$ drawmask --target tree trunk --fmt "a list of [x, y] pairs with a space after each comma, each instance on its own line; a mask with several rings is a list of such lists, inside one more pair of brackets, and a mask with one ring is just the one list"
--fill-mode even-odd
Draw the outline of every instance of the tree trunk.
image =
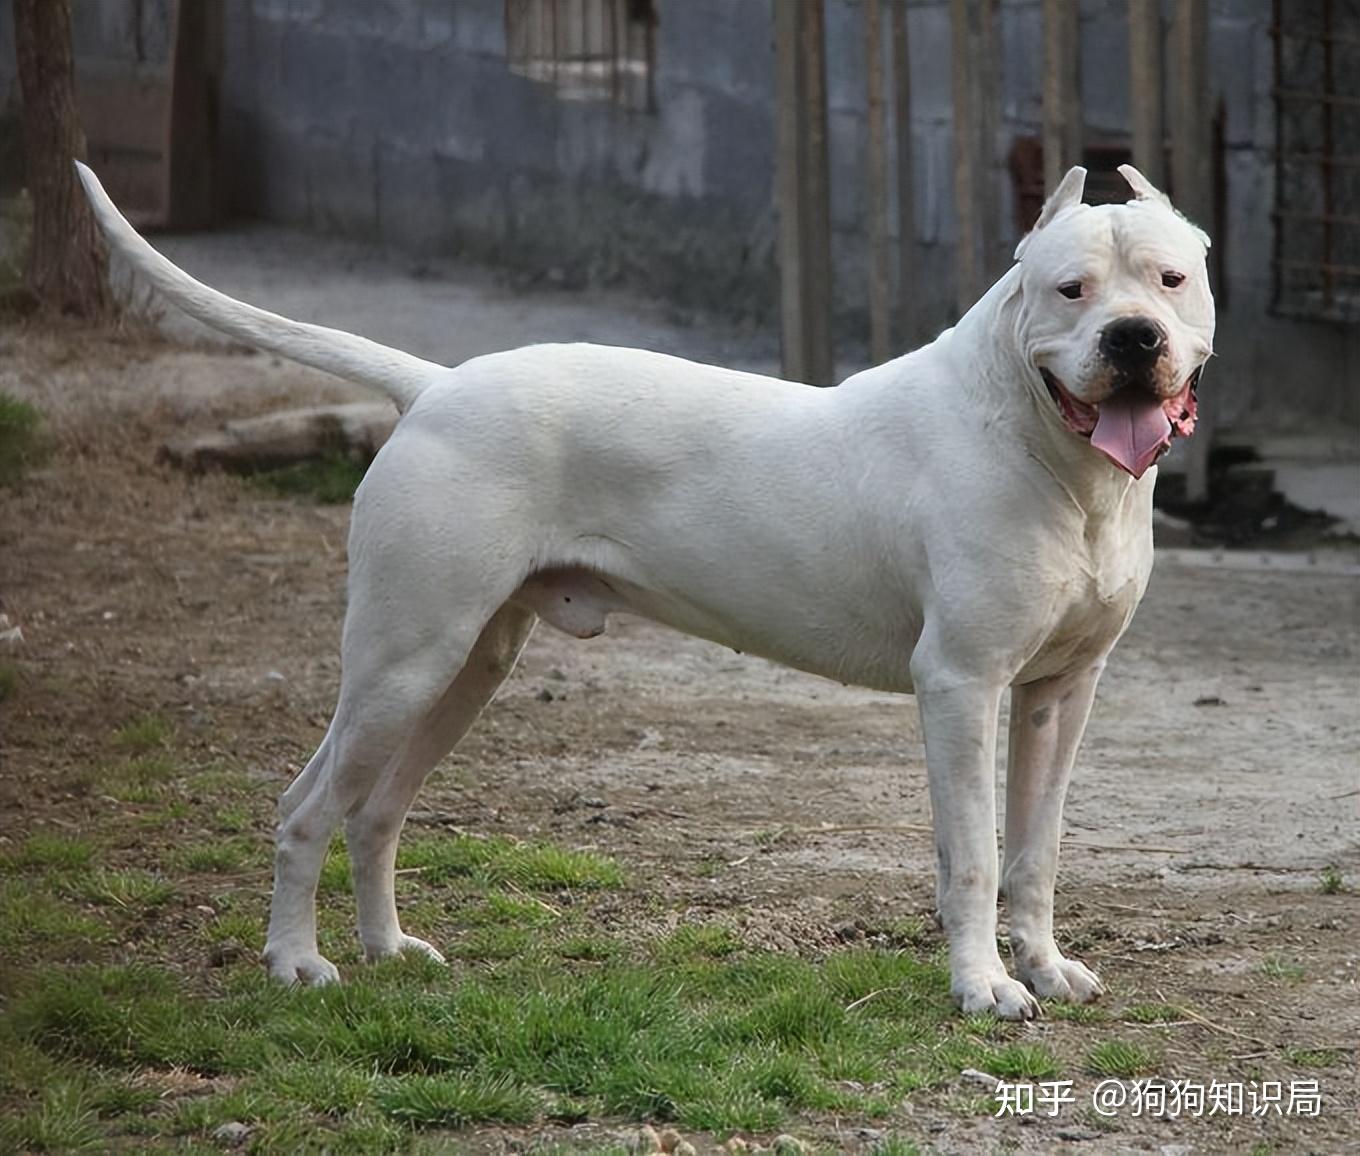
[[20, 83], [27, 186], [33, 202], [33, 227], [27, 284], [43, 310], [87, 317], [103, 314], [109, 306], [104, 253], [89, 206], [78, 183], [72, 161], [85, 156], [85, 141], [76, 108], [71, 9], [70, 0], [13, 0], [18, 79]]

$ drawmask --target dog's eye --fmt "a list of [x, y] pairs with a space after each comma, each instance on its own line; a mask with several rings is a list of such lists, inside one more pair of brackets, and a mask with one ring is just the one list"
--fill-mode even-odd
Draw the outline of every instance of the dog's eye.
[[1164, 287], [1171, 288], [1179, 287], [1186, 279], [1184, 274], [1173, 271], [1166, 271], [1162, 273], [1161, 280]]
[[1072, 300], [1079, 299], [1082, 295], [1082, 284], [1078, 281], [1061, 284], [1058, 288], [1058, 292], [1066, 298]]

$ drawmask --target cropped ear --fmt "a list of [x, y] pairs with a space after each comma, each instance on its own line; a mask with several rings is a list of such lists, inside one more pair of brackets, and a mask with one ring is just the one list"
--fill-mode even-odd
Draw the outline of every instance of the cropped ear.
[[1079, 165], [1070, 168], [1056, 189], [1046, 201], [1034, 227], [1018, 244], [1014, 254], [1015, 259], [1020, 259], [1031, 238], [1064, 211], [1081, 203], [1087, 170]]
[[1138, 170], [1130, 164], [1119, 165], [1117, 171], [1123, 176], [1132, 189], [1136, 200], [1148, 200], [1157, 202], [1170, 207], [1170, 199], [1166, 194], [1157, 188]]
[[1137, 201], [1147, 201], [1162, 205], [1176, 214], [1189, 226], [1206, 250], [1210, 248], [1210, 238], [1205, 232], [1174, 208], [1168, 196], [1156, 187], [1132, 165], [1125, 164], [1118, 167], [1119, 172], [1129, 184]]

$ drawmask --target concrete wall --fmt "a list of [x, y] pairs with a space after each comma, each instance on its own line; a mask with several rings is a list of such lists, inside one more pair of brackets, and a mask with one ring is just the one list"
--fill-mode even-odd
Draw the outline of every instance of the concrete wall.
[[[773, 192], [774, 60], [769, 0], [659, 0], [654, 113], [625, 111], [606, 102], [560, 101], [550, 87], [512, 73], [505, 62], [504, 0], [231, 0], [226, 6], [223, 136], [228, 205], [236, 212], [379, 240], [418, 252], [458, 252], [562, 283], [623, 283], [688, 304], [773, 326], [777, 299]], [[1226, 267], [1218, 360], [1205, 383], [1227, 423], [1270, 419], [1281, 386], [1305, 413], [1360, 421], [1360, 328], [1270, 318], [1274, 112], [1269, 0], [1211, 0], [1211, 86], [1226, 108], [1227, 213], [1214, 232]], [[923, 335], [951, 322], [953, 297], [952, 124], [948, 0], [913, 0], [910, 8], [917, 249], [916, 285]], [[826, 0], [838, 346], [843, 362], [863, 356], [865, 237], [865, 106], [861, 0]], [[998, 188], [999, 268], [1016, 240], [1013, 191], [1004, 159], [1015, 136], [1037, 133], [1041, 114], [1042, 38], [1040, 0], [1002, 0]], [[1088, 140], [1127, 143], [1126, 0], [1082, 0], [1083, 108]], [[80, 51], [108, 55], [163, 50], [165, 0], [75, 0]], [[0, 100], [12, 93], [12, 33], [6, 4], [0, 17]]]

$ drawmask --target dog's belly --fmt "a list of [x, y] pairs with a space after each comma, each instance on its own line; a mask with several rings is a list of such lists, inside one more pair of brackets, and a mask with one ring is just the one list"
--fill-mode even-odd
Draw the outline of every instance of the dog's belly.
[[911, 693], [910, 657], [920, 632], [920, 617], [906, 610], [891, 614], [869, 615], [862, 600], [816, 599], [815, 604], [761, 599], [759, 605], [744, 598], [740, 585], [725, 584], [726, 597], [710, 588], [702, 599], [672, 590], [646, 587], [624, 577], [576, 567], [556, 567], [533, 574], [523, 584], [511, 600], [537, 613], [545, 622], [577, 638], [591, 638], [606, 631], [610, 614], [627, 612], [742, 652], [847, 684], [900, 693]]

